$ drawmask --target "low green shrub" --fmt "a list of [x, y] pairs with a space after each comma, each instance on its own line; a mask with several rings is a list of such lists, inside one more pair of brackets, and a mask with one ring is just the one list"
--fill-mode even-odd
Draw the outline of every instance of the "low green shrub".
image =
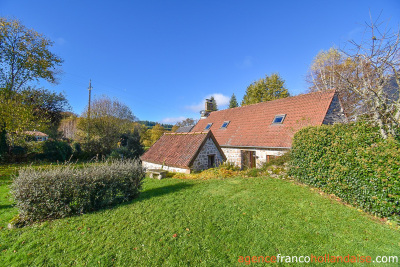
[[261, 169], [253, 168], [249, 168], [247, 169], [242, 171], [241, 174], [245, 177], [256, 177], [261, 176], [263, 171]]
[[295, 134], [292, 149], [289, 175], [307, 184], [320, 188], [328, 193], [334, 194], [345, 201], [364, 210], [380, 216], [398, 218], [400, 214], [400, 143], [392, 138], [385, 140], [380, 137], [378, 129], [362, 123], [354, 124], [339, 124], [331, 126], [310, 127], [302, 130]]
[[79, 142], [76, 142], [72, 143], [71, 147], [72, 149], [72, 153], [75, 159], [77, 159], [81, 158], [82, 154], [82, 150], [81, 145]]
[[27, 155], [27, 150], [26, 148], [22, 146], [16, 146], [18, 145], [11, 147], [10, 154], [8, 157], [8, 160], [11, 162], [16, 162], [18, 163], [26, 161]]
[[43, 154], [42, 154], [45, 160], [46, 159], [52, 161], [65, 161], [69, 159], [71, 157], [72, 153], [72, 149], [70, 145], [66, 142], [60, 141], [45, 141], [43, 145]]
[[207, 169], [200, 172], [196, 172], [189, 174], [182, 173], [178, 173], [174, 174], [173, 178], [186, 179], [203, 179], [228, 178], [238, 176], [240, 172], [240, 168], [235, 166], [233, 163], [225, 162], [216, 167]]
[[125, 161], [117, 161], [89, 164], [91, 165], [78, 166], [73, 164], [59, 165], [44, 169], [29, 167], [21, 169], [18, 176], [14, 178], [12, 186], [11, 186], [16, 205], [19, 210], [19, 218], [26, 222], [31, 222], [65, 217], [71, 215], [84, 213], [96, 210], [112, 205], [130, 200], [138, 196], [145, 173], [140, 163], [135, 160], [127, 160]]

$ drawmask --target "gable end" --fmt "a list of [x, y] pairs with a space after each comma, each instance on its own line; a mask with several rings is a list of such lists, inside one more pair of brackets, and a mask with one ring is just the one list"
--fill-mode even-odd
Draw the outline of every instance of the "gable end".
[[327, 111], [322, 124], [326, 124], [328, 125], [336, 123], [343, 123], [347, 121], [347, 119], [342, 107], [340, 100], [337, 93], [336, 93], [333, 98]]

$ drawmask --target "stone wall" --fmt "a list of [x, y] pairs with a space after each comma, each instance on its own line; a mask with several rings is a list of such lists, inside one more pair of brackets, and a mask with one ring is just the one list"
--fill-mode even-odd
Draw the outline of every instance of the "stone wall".
[[198, 171], [206, 169], [208, 169], [208, 156], [211, 155], [215, 155], [215, 162], [216, 166], [224, 162], [224, 161], [223, 157], [215, 144], [212, 139], [213, 138], [208, 138], [195, 160], [192, 166], [193, 171]]
[[267, 160], [268, 156], [281, 156], [286, 152], [289, 150], [282, 150], [260, 149], [254, 149], [232, 148], [228, 148], [222, 147], [222, 149], [224, 153], [227, 158], [227, 162], [233, 163], [235, 165], [241, 168], [243, 167], [242, 152], [243, 151], [255, 151], [256, 161], [256, 167], [261, 167]]
[[186, 173], [190, 173], [190, 170], [188, 169], [173, 167], [163, 165], [165, 166], [160, 165], [162, 164], [157, 164], [143, 161], [142, 164], [142, 166], [146, 169], [162, 169], [171, 172]]
[[242, 162], [241, 149], [233, 148], [227, 148], [221, 147], [227, 159], [227, 162], [233, 163], [236, 166], [242, 167]]
[[323, 124], [327, 124], [342, 123], [346, 122], [347, 120], [342, 107], [340, 104], [339, 98], [337, 94], [335, 94], [330, 105], [326, 115], [324, 119]]

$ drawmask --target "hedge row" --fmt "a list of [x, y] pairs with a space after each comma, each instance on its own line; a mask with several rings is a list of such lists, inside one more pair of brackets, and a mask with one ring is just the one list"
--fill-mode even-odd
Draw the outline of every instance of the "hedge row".
[[355, 124], [340, 124], [332, 126], [310, 127], [302, 130], [295, 134], [291, 155], [290, 174], [302, 182], [319, 188], [328, 193], [334, 194], [349, 203], [374, 214], [386, 217], [394, 217], [399, 218], [400, 212], [400, 144], [398, 140], [391, 139], [383, 140], [380, 136], [377, 128], [371, 127], [364, 123]]
[[19, 176], [15, 177], [12, 186], [12, 191], [16, 205], [19, 210], [19, 217], [21, 222], [29, 222], [66, 217], [70, 215], [84, 213], [100, 209], [115, 204], [130, 200], [138, 196], [145, 173], [140, 163], [135, 160], [126, 160], [92, 164], [90, 165], [78, 166], [71, 164], [51, 167], [47, 169], [37, 169], [30, 167], [19, 170]]

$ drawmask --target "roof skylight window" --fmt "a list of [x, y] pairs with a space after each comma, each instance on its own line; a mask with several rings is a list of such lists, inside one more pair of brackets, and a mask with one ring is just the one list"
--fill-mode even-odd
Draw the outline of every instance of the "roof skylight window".
[[209, 130], [211, 128], [212, 124], [213, 123], [208, 123], [204, 130]]
[[230, 122], [231, 121], [224, 121], [221, 127], [221, 129], [226, 129], [227, 127]]
[[286, 114], [279, 114], [281, 115], [276, 115], [272, 123], [275, 124], [282, 124], [286, 116]]

